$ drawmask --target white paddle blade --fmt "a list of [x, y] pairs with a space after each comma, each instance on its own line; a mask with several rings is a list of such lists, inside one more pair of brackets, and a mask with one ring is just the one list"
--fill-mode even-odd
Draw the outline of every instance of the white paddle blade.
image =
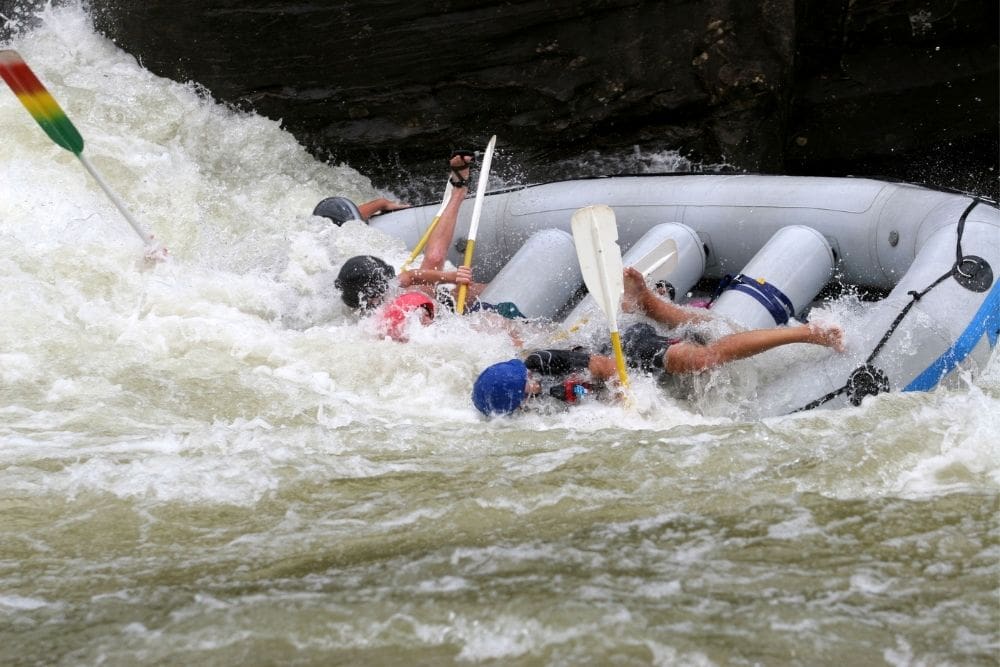
[[[463, 267], [471, 267], [481, 213], [496, 141], [496, 135], [492, 135], [485, 152], [480, 170], [473, 210], [469, 228], [463, 262]], [[458, 287], [456, 306], [456, 311], [459, 315], [464, 313], [468, 285], [463, 284]]]
[[594, 205], [579, 209], [572, 215], [571, 226], [579, 263], [586, 286], [598, 305], [611, 321], [613, 330], [617, 330], [617, 314], [624, 291], [622, 258], [618, 241], [618, 232], [614, 213], [611, 208], [605, 205]]
[[434, 218], [439, 218], [443, 213], [450, 199], [453, 188], [450, 175], [447, 180], [441, 204], [435, 214]]
[[481, 215], [484, 197], [488, 182], [489, 175], [497, 137], [494, 134], [489, 141], [482, 160], [479, 175], [468, 237], [471, 240], [475, 241], [477, 236], [480, 217]]
[[648, 281], [653, 282], [663, 279], [675, 270], [678, 264], [678, 248], [675, 240], [671, 238], [666, 238], [650, 251], [629, 264], [640, 272]]

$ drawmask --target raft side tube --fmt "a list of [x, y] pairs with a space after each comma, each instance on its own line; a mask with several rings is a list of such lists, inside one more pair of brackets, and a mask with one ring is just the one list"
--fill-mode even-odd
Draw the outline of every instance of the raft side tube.
[[724, 290], [711, 307], [711, 312], [747, 329], [763, 329], [785, 324], [802, 313], [831, 278], [835, 262], [833, 251], [824, 236], [810, 227], [795, 225], [779, 229], [739, 273], [722, 285]]
[[554, 229], [545, 229], [532, 235], [482, 292], [480, 300], [493, 304], [512, 301], [526, 318], [554, 318], [582, 286], [583, 278], [578, 263], [573, 237], [565, 231]]

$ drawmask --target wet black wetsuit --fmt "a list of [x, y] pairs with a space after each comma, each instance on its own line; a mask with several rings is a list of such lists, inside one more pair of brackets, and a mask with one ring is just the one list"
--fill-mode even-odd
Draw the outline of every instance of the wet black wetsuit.
[[[668, 348], [675, 340], [657, 334], [650, 324], [640, 323], [628, 327], [622, 334], [622, 348], [629, 366], [647, 371], [664, 370], [664, 356]], [[588, 370], [591, 353], [580, 349], [567, 350], [553, 349], [534, 350], [524, 361], [529, 370], [545, 375], [555, 376], [575, 373]]]
[[677, 339], [660, 336], [651, 325], [644, 323], [638, 323], [627, 328], [622, 335], [622, 348], [629, 366], [648, 372], [659, 371], [665, 371], [665, 355], [668, 349]]

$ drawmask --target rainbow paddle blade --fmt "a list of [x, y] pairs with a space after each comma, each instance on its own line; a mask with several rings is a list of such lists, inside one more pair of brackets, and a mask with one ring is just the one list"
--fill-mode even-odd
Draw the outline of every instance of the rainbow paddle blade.
[[84, 148], [83, 138], [59, 105], [15, 50], [0, 50], [0, 74], [24, 106], [51, 139], [60, 146], [79, 156]]

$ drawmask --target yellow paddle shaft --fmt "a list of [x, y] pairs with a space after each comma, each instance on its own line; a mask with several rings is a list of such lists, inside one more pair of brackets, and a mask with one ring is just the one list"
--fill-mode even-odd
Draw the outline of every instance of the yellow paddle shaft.
[[430, 236], [438, 222], [441, 216], [440, 215], [436, 215], [423, 235], [411, 253], [408, 259], [403, 264], [400, 269], [400, 273], [407, 270], [416, 257], [422, 252], [428, 241]]
[[[456, 312], [460, 315], [464, 313], [465, 304], [467, 292], [467, 284], [459, 285], [456, 307]], [[463, 262], [463, 267], [471, 267], [472, 260], [475, 246], [475, 239], [470, 239], [467, 240]]]
[[619, 379], [623, 386], [626, 387], [629, 385], [624, 356], [619, 332], [616, 330], [611, 332], [611, 340], [613, 348]]

